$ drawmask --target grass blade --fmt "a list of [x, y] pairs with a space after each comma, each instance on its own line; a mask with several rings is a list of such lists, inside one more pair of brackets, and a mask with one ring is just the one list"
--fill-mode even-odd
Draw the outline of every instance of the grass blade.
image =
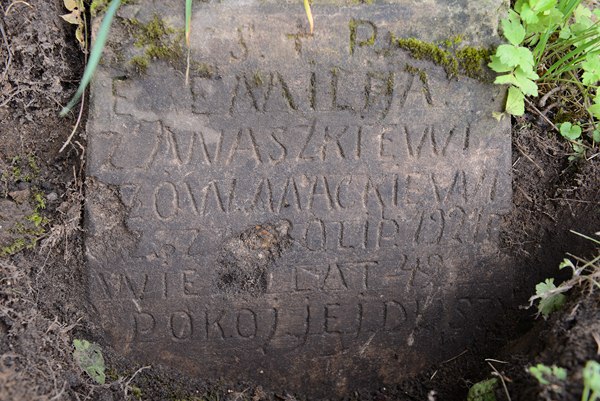
[[81, 97], [94, 74], [100, 60], [114, 16], [121, 3], [121, 0], [112, 0], [104, 16], [98, 32], [96, 40], [92, 48], [91, 53], [82, 78], [76, 93], [67, 105], [60, 111], [60, 116], [65, 116], [73, 107]]
[[309, 0], [304, 0], [304, 6], [308, 20], [310, 28], [310, 33], [312, 36], [314, 28], [314, 23], [310, 5]]
[[186, 44], [189, 49], [190, 46], [190, 38], [191, 26], [192, 4], [192, 0], [186, 0], [185, 15], [185, 32]]

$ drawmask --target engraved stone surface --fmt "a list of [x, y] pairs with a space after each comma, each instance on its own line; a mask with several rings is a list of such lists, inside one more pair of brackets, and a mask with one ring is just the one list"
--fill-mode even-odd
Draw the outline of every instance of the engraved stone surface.
[[[484, 319], [500, 312], [510, 300], [511, 275], [499, 246], [499, 226], [511, 206], [510, 123], [493, 119], [492, 112], [501, 110], [505, 94], [500, 87], [462, 76], [448, 78], [443, 66], [415, 59], [394, 44], [394, 38], [416, 37], [426, 41], [440, 41], [461, 34], [465, 44], [489, 46], [497, 42], [497, 19], [505, 5], [503, 0], [470, 1], [436, 0], [314, 1], [315, 33], [309, 36], [301, 1], [225, 0], [194, 3], [190, 81], [185, 83], [185, 53], [171, 61], [152, 60], [144, 74], [135, 73], [129, 60], [140, 51], [129, 37], [109, 50], [93, 84], [88, 133], [88, 182], [86, 212], [86, 251], [90, 297], [109, 341], [117, 350], [140, 361], [167, 364], [203, 378], [248, 379], [262, 385], [321, 396], [399, 381], [461, 352], [466, 346], [485, 338]], [[173, 0], [123, 6], [114, 35], [126, 33], [134, 17], [141, 25], [158, 16], [178, 34], [183, 25], [183, 1]]]

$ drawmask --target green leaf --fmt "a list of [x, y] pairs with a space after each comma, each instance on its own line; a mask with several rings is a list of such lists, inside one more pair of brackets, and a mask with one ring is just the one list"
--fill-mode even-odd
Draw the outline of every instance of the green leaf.
[[572, 145], [573, 151], [579, 155], [583, 155], [585, 148], [580, 140], [573, 143], [572, 143]]
[[600, 143], [600, 131], [596, 129], [595, 129], [592, 134], [592, 138], [593, 140], [596, 144]]
[[558, 1], [559, 0], [529, 0], [529, 3], [532, 9], [533, 10], [537, 13], [541, 13], [549, 10], [555, 7]]
[[93, 380], [99, 384], [105, 384], [105, 368], [104, 359], [100, 348], [97, 344], [88, 342], [87, 340], [74, 339], [73, 342], [75, 348], [73, 355], [75, 361]]
[[567, 373], [566, 369], [554, 365], [551, 367], [543, 364], [539, 364], [535, 366], [529, 367], [528, 371], [537, 379], [540, 384], [545, 385], [549, 385], [551, 384], [550, 380], [555, 380], [564, 381], [567, 377]]
[[496, 77], [494, 84], [509, 84], [517, 86], [517, 81], [513, 73], [509, 74], [503, 75]]
[[509, 66], [501, 62], [499, 57], [495, 55], [490, 56], [491, 62], [487, 65], [494, 71], [499, 72], [499, 73], [512, 71], [514, 67]]
[[474, 384], [469, 390], [467, 397], [467, 401], [496, 401], [495, 392], [494, 391], [498, 384], [498, 378], [493, 378], [491, 379], [485, 380]]
[[535, 80], [539, 79], [539, 77], [537, 73], [533, 70], [533, 66], [531, 65], [521, 65], [517, 68], [519, 69], [521, 74], [530, 79]]
[[517, 0], [514, 5], [514, 7], [513, 7], [516, 12], [521, 13], [522, 11], [522, 7], [526, 4], [528, 4], [528, 0]]
[[522, 91], [518, 88], [514, 87], [510, 87], [508, 91], [508, 95], [506, 105], [506, 112], [512, 115], [519, 116], [524, 115], [524, 95]]
[[[538, 89], [537, 85], [534, 81], [529, 78], [531, 75], [526, 74], [519, 68], [517, 68], [514, 73], [510, 74], [502, 75], [497, 77], [494, 82], [496, 84], [511, 84], [517, 87], [522, 91], [524, 95], [533, 96], [538, 96]], [[534, 73], [533, 77], [534, 75], [537, 79], [537, 74]]]
[[498, 47], [496, 51], [496, 55], [502, 64], [507, 66], [514, 67], [519, 65], [520, 59], [516, 46], [504, 44]]
[[549, 316], [549, 314], [561, 308], [564, 303], [565, 303], [566, 299], [565, 295], [558, 293], [552, 294], [551, 291], [555, 290], [554, 279], [546, 279], [545, 282], [538, 283], [536, 286], [536, 295], [540, 296], [540, 301], [538, 307], [538, 312], [542, 314], [545, 319]]
[[559, 265], [559, 269], [564, 269], [565, 267], [569, 267], [575, 270], [575, 267], [573, 263], [569, 259], [565, 258]]
[[576, 22], [581, 28], [586, 29], [592, 26], [594, 23], [592, 19], [592, 11], [588, 8], [579, 3], [573, 14]]
[[522, 7], [520, 14], [522, 20], [528, 24], [533, 24], [538, 23], [539, 19], [536, 12], [527, 4], [525, 2]]
[[560, 132], [563, 137], [570, 140], [574, 140], [578, 139], [581, 135], [582, 131], [581, 127], [578, 124], [574, 125], [569, 122], [566, 122], [559, 125]]
[[533, 54], [531, 52], [528, 48], [518, 46], [503, 44], [498, 47], [496, 52], [496, 56], [498, 56], [501, 63], [505, 65], [513, 67], [520, 66], [528, 66], [532, 67], [534, 64]]
[[559, 33], [559, 38], [565, 40], [569, 39], [571, 37], [572, 33], [569, 25], [566, 25], [562, 27]]
[[531, 71], [524, 71], [520, 67], [515, 70], [514, 77], [515, 75], [516, 84], [522, 91], [525, 95], [532, 96], [538, 96], [538, 88], [537, 84], [532, 80], [540, 78], [535, 72]]
[[600, 363], [593, 360], [588, 360], [584, 368], [582, 373], [584, 384], [586, 388], [590, 389], [597, 394], [600, 393]]
[[507, 40], [513, 45], [517, 46], [522, 43], [525, 37], [526, 33], [525, 29], [521, 23], [519, 15], [513, 10], [509, 10], [508, 18], [502, 20], [501, 22], [503, 30], [503, 33]]
[[600, 104], [598, 103], [596, 103], [587, 108], [588, 112], [598, 120], [600, 120]]
[[582, 83], [585, 85], [593, 85], [600, 80], [600, 56], [596, 51], [587, 55], [585, 61], [581, 63], [581, 67], [584, 71], [582, 78]]
[[566, 380], [567, 378], [567, 372], [565, 368], [560, 367], [553, 365], [552, 368], [552, 374], [559, 380]]
[[543, 33], [554, 30], [556, 26], [560, 25], [563, 21], [564, 16], [558, 9], [554, 8], [545, 13], [537, 15], [537, 22], [528, 24], [527, 29], [528, 34], [533, 33]]

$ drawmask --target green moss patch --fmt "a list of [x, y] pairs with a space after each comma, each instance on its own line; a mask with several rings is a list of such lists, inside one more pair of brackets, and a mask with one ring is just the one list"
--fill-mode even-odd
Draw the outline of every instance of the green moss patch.
[[[46, 228], [49, 222], [48, 218], [44, 216], [43, 212], [46, 208], [45, 196], [32, 183], [38, 179], [40, 172], [37, 159], [34, 155], [13, 157], [10, 164], [0, 176], [0, 181], [3, 187], [2, 198], [12, 197], [14, 201], [3, 199], [4, 205], [10, 210], [0, 214], [0, 218], [4, 220], [1, 224], [6, 225], [6, 231], [1, 235], [0, 257], [10, 256], [26, 249], [31, 249], [35, 247], [38, 241], [46, 232]], [[17, 191], [16, 188], [19, 183], [28, 183], [28, 189]], [[14, 210], [10, 208], [14, 205]]]
[[421, 69], [408, 64], [406, 64], [405, 67], [405, 71], [413, 75], [418, 76], [421, 82], [425, 85], [429, 82], [428, 81], [427, 75], [425, 71]]
[[49, 221], [42, 213], [46, 206], [43, 194], [39, 192], [34, 192], [31, 199], [34, 204], [33, 212], [27, 215], [7, 230], [13, 241], [1, 247], [0, 248], [0, 257], [10, 256], [19, 252], [25, 249], [33, 249], [36, 245], [38, 241], [46, 232], [46, 227]]
[[145, 24], [136, 19], [130, 19], [125, 22], [130, 28], [131, 33], [134, 39], [134, 47], [139, 49], [140, 53], [132, 57], [129, 61], [132, 66], [140, 73], [145, 73], [152, 60], [165, 60], [173, 63], [183, 59], [183, 33], [167, 25], [165, 21], [155, 14], [151, 20]]
[[394, 38], [397, 46], [408, 51], [413, 58], [419, 60], [428, 60], [444, 68], [449, 78], [455, 77], [459, 75], [464, 75], [474, 79], [485, 80], [485, 74], [484, 65], [489, 60], [490, 51], [484, 48], [467, 46], [459, 47], [463, 39], [459, 36], [436, 43], [428, 43], [415, 38]]

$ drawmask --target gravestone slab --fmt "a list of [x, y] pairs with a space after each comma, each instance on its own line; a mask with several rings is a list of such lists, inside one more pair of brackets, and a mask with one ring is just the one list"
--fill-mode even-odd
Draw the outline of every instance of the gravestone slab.
[[170, 36], [182, 38], [183, 2], [176, 0], [123, 6], [114, 31], [115, 38], [93, 83], [88, 130], [88, 185], [86, 209], [86, 251], [90, 299], [111, 344], [122, 353], [144, 362], [168, 364], [200, 377], [251, 380], [259, 384], [321, 397], [376, 385], [392, 384], [457, 354], [474, 341], [487, 338], [483, 321], [502, 311], [509, 299], [512, 278], [498, 244], [499, 225], [511, 206], [510, 122], [494, 120], [491, 113], [502, 109], [505, 92], [487, 81], [448, 75], [446, 67], [413, 58], [408, 50], [399, 48], [396, 39], [413, 37], [436, 43], [460, 34], [464, 42], [450, 44], [457, 49], [467, 45], [490, 46], [497, 42], [497, 20], [506, 2], [499, 0], [473, 1], [430, 0], [314, 1], [316, 31], [309, 36], [301, 1], [227, 0], [195, 3], [192, 25], [189, 83], [185, 77], [185, 50], [169, 60], [152, 60], [143, 74], [135, 72], [131, 61], [144, 50], [139, 37], [127, 35], [152, 20], [174, 29]]

